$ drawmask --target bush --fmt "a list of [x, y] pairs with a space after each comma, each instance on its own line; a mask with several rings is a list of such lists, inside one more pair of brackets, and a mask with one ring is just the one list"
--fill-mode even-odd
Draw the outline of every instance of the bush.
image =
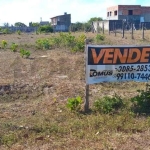
[[138, 90], [139, 94], [136, 96], [132, 98], [131, 99], [132, 104], [133, 102], [132, 110], [137, 113], [141, 114], [144, 113], [148, 113], [149, 115], [150, 111], [150, 91], [148, 91]]
[[43, 25], [45, 26], [40, 26], [38, 29], [38, 30], [41, 34], [42, 31], [44, 33], [53, 32], [53, 27], [50, 25]]
[[23, 48], [21, 49], [20, 50], [20, 54], [23, 58], [25, 55], [25, 58], [28, 58], [30, 56], [31, 52], [27, 50], [24, 50]]
[[103, 35], [97, 34], [96, 36], [96, 40], [99, 41], [104, 41], [105, 40], [105, 36]]
[[50, 44], [49, 39], [39, 39], [36, 41], [36, 45], [38, 49], [50, 49]]
[[21, 35], [21, 31], [19, 29], [17, 32], [18, 35]]
[[99, 112], [104, 113], [114, 113], [116, 112], [124, 106], [124, 104], [122, 100], [119, 96], [115, 95], [114, 97], [110, 97], [106, 96], [101, 99], [96, 100], [93, 105], [94, 105], [94, 109]]
[[3, 49], [6, 48], [7, 44], [8, 44], [7, 41], [3, 40], [1, 41], [1, 45]]
[[72, 49], [73, 53], [74, 52], [80, 51], [83, 52], [85, 47], [85, 42], [86, 36], [83, 34], [81, 35], [80, 36], [76, 38], [76, 42], [74, 47]]
[[81, 107], [82, 100], [80, 96], [78, 96], [74, 98], [69, 98], [67, 102], [67, 108], [68, 108], [72, 111], [79, 111]]
[[18, 45], [14, 43], [12, 43], [10, 48], [12, 52], [16, 52], [18, 47]]
[[6, 28], [2, 30], [3, 34], [10, 34], [12, 32], [7, 28]]

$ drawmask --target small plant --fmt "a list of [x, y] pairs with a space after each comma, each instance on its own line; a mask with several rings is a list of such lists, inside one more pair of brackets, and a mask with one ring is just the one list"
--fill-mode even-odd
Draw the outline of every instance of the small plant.
[[3, 40], [1, 42], [2, 48], [6, 48], [7, 44], [8, 44], [7, 41]]
[[21, 35], [21, 31], [19, 29], [17, 32], [18, 35]]
[[99, 41], [104, 41], [105, 38], [104, 35], [98, 34], [96, 36], [96, 40]]
[[67, 104], [67, 108], [68, 108], [72, 111], [79, 111], [81, 107], [82, 99], [80, 96], [78, 96], [74, 98], [68, 98]]
[[47, 49], [50, 49], [50, 44], [49, 39], [38, 39], [36, 42], [36, 47], [39, 49], [45, 49], [43, 50]]
[[10, 48], [12, 52], [16, 52], [18, 47], [18, 45], [14, 43], [12, 43]]
[[21, 49], [20, 50], [20, 54], [23, 58], [25, 56], [27, 58], [30, 56], [31, 52], [27, 50], [24, 50], [23, 48]]
[[132, 108], [134, 112], [141, 113], [139, 114], [146, 113], [150, 113], [150, 91], [138, 90], [139, 94], [136, 96], [132, 98], [131, 97], [131, 101], [133, 104]]
[[121, 98], [117, 95], [113, 96], [115, 97], [110, 97], [106, 96], [101, 99], [96, 100], [93, 105], [94, 105], [94, 109], [99, 112], [107, 114], [108, 113], [114, 113], [118, 111], [118, 110], [124, 106], [124, 104]]
[[74, 40], [76, 41], [74, 47], [72, 49], [73, 52], [81, 51], [82, 53], [84, 51], [85, 43], [86, 36], [83, 34], [81, 35]]

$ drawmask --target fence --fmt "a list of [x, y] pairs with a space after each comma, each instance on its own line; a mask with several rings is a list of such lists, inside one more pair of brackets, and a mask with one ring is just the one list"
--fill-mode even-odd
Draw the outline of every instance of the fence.
[[15, 32], [19, 30], [22, 32], [33, 32], [37, 31], [37, 27], [18, 27], [13, 26], [9, 27], [1, 27], [1, 29], [7, 29], [12, 32]]
[[121, 33], [122, 34], [122, 38], [124, 38], [125, 31], [130, 31], [131, 33], [132, 40], [134, 38], [133, 36], [134, 32], [132, 31], [141, 30], [142, 30], [142, 39], [144, 39], [144, 34], [145, 30], [149, 30], [150, 28], [150, 22], [134, 23], [127, 23], [120, 20], [116, 21], [113, 20], [109, 21], [104, 21], [99, 23], [97, 22], [93, 25], [94, 31], [95, 32], [99, 33], [100, 31], [101, 30], [104, 35], [105, 30], [108, 30], [109, 34], [113, 32], [114, 34], [115, 32], [115, 37], [117, 33]]

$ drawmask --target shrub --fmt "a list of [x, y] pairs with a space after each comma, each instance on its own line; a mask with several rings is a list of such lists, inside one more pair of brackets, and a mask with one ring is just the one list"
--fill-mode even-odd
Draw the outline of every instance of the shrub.
[[40, 26], [38, 29], [38, 30], [41, 34], [41, 32], [47, 33], [50, 32], [53, 32], [53, 27], [50, 25], [42, 25], [44, 26]]
[[19, 29], [17, 32], [18, 35], [21, 35], [21, 31]]
[[10, 48], [12, 52], [16, 52], [18, 47], [18, 45], [14, 43], [12, 43]]
[[94, 105], [94, 109], [99, 112], [104, 113], [114, 113], [118, 111], [118, 110], [124, 106], [124, 104], [121, 98], [117, 95], [113, 96], [115, 97], [110, 97], [106, 96], [102, 98], [95, 101], [93, 105]]
[[74, 47], [72, 49], [73, 53], [74, 52], [80, 51], [83, 52], [85, 47], [85, 42], [86, 36], [83, 34], [81, 35], [80, 36], [76, 38], [76, 41]]
[[67, 108], [68, 108], [72, 111], [79, 111], [81, 107], [82, 100], [80, 96], [78, 96], [74, 98], [68, 98], [67, 104]]
[[74, 52], [80, 51], [84, 51], [85, 43], [86, 36], [84, 34], [79, 36], [79, 37], [76, 38], [75, 36], [71, 35], [71, 33], [60, 33], [59, 36], [50, 38], [48, 39], [38, 39], [36, 42], [36, 47], [40, 49], [50, 49], [52, 47], [61, 47], [59, 46], [67, 48]]
[[7, 44], [8, 44], [7, 41], [3, 40], [2, 39], [1, 44], [2, 48], [6, 48]]
[[38, 39], [36, 42], [36, 47], [40, 49], [50, 49], [50, 44], [49, 39]]
[[20, 54], [23, 58], [25, 56], [27, 58], [30, 56], [31, 52], [27, 50], [24, 50], [23, 48], [21, 49], [20, 50]]
[[131, 99], [132, 104], [133, 102], [132, 110], [135, 112], [140, 114], [145, 113], [150, 113], [150, 91], [138, 90], [139, 94], [136, 96], [132, 98]]
[[96, 40], [99, 41], [104, 41], [105, 37], [104, 35], [98, 34], [96, 36]]
[[12, 33], [11, 32], [8, 28], [4, 28], [6, 29], [3, 29], [3, 33], [6, 34]]

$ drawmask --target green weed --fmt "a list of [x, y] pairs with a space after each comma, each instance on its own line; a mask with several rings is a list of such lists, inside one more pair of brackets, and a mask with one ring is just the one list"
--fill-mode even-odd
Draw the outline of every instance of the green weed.
[[136, 96], [131, 98], [131, 102], [133, 103], [132, 108], [133, 111], [137, 113], [141, 113], [139, 114], [144, 113], [148, 113], [149, 115], [150, 111], [150, 91], [138, 90], [139, 94]]
[[7, 41], [3, 40], [2, 39], [1, 44], [2, 48], [5, 49], [6, 48], [8, 44]]
[[21, 50], [20, 48], [20, 53], [21, 57], [24, 57], [24, 55], [26, 59], [27, 58], [30, 56], [31, 52], [22, 48]]
[[18, 45], [16, 43], [12, 43], [10, 48], [12, 52], [16, 52], [17, 51]]
[[118, 111], [118, 110], [124, 106], [124, 104], [121, 98], [117, 95], [113, 96], [115, 97], [110, 97], [106, 96], [102, 98], [95, 101], [93, 105], [94, 105], [94, 109], [99, 112], [104, 113], [114, 113]]
[[81, 107], [82, 100], [80, 96], [78, 96], [74, 98], [69, 98], [67, 102], [67, 108], [68, 108], [72, 111], [79, 111]]

